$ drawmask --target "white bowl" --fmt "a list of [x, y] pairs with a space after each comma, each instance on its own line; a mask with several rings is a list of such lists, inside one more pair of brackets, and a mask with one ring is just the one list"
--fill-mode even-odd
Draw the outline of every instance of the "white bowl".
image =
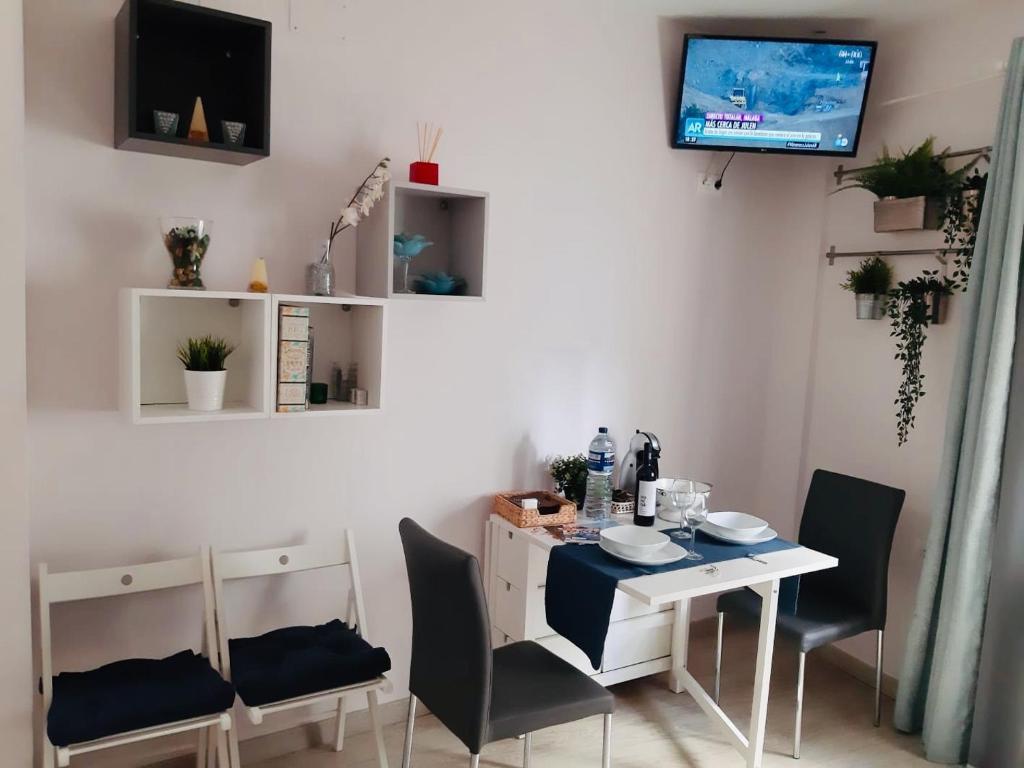
[[755, 537], [765, 531], [768, 527], [768, 522], [748, 514], [731, 511], [721, 511], [708, 514], [706, 524], [713, 529], [717, 529], [729, 535], [742, 538]]
[[600, 535], [602, 541], [608, 546], [627, 557], [638, 559], [643, 559], [651, 556], [671, 541], [668, 536], [652, 528], [629, 525], [624, 525], [602, 529]]

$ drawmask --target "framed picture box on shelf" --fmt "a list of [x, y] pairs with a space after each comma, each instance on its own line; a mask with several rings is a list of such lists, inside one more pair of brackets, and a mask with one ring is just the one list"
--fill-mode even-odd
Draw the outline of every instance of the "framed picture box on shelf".
[[[487, 234], [489, 195], [485, 192], [406, 182], [391, 181], [387, 186], [384, 199], [375, 211], [357, 228], [356, 290], [361, 295], [404, 300], [439, 301], [478, 301], [486, 297]], [[399, 234], [422, 235], [432, 243], [409, 262], [409, 285], [414, 293], [402, 293], [401, 271], [394, 256], [394, 237]], [[460, 279], [459, 288], [452, 294], [425, 293], [417, 278], [428, 273], [440, 273]]]
[[[266, 418], [270, 407], [270, 389], [267, 335], [271, 299], [267, 294], [215, 291], [191, 291], [167, 289], [123, 289], [120, 298], [120, 321], [121, 409], [136, 424]], [[177, 358], [177, 347], [189, 337], [220, 336], [236, 347], [226, 361], [227, 376], [223, 409], [216, 411], [193, 411], [188, 408], [182, 363]]]
[[115, 20], [114, 145], [118, 149], [244, 165], [270, 155], [271, 22], [174, 0], [126, 0]]
[[[308, 403], [300, 408], [290, 398], [287, 403], [277, 401], [280, 385], [274, 387], [274, 402], [270, 410], [271, 418], [294, 418], [379, 413], [383, 405], [384, 377], [384, 350], [387, 309], [385, 301], [375, 297], [286, 295], [274, 294], [271, 298], [271, 370], [279, 376], [282, 343], [297, 342], [281, 337], [281, 307], [308, 311], [307, 315], [312, 359], [308, 379], [304, 384], [327, 383], [329, 396], [325, 403]], [[338, 392], [336, 370], [342, 371], [350, 388], [364, 393], [353, 397], [349, 391]], [[354, 372], [356, 381], [352, 382], [350, 372]], [[294, 325], [294, 313], [288, 320]]]

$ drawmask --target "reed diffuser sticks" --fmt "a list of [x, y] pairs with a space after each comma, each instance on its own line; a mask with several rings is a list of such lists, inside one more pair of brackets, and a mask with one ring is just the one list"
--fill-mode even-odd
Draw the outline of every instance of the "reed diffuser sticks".
[[440, 140], [444, 131], [443, 127], [437, 126], [430, 122], [422, 123], [418, 121], [417, 123], [419, 158], [419, 162], [428, 163], [432, 163]]

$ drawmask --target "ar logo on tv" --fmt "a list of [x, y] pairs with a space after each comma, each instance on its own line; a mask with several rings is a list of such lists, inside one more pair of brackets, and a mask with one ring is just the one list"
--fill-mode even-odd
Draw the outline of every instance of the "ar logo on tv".
[[689, 136], [698, 136], [703, 135], [703, 129], [706, 121], [702, 118], [686, 118], [684, 126], [684, 135]]

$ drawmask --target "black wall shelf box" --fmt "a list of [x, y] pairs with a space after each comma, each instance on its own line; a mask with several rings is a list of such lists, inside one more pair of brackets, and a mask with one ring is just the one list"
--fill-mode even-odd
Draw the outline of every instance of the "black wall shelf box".
[[[171, 0], [126, 0], [115, 20], [115, 147], [119, 149], [243, 165], [270, 155], [270, 101], [271, 23], [265, 21]], [[202, 97], [210, 142], [190, 141], [187, 136], [196, 97]], [[156, 133], [153, 110], [179, 113], [177, 135], [164, 137]], [[221, 120], [246, 123], [244, 145], [229, 145], [223, 142]]]

